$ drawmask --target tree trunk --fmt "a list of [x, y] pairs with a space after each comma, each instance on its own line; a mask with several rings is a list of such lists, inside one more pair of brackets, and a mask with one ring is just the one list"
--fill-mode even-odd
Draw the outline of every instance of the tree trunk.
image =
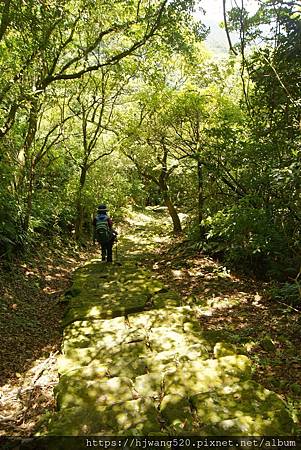
[[34, 168], [32, 164], [28, 175], [28, 181], [26, 197], [26, 201], [24, 217], [23, 222], [23, 229], [26, 233], [27, 232], [29, 228], [30, 218], [32, 211], [32, 203], [33, 191], [35, 174], [34, 173]]
[[182, 233], [182, 229], [180, 220], [176, 209], [172, 201], [167, 193], [168, 192], [164, 193], [163, 192], [163, 196], [165, 204], [167, 207], [173, 223], [173, 230], [174, 234], [178, 235]]
[[162, 176], [158, 182], [166, 207], [167, 207], [173, 223], [173, 230], [174, 234], [178, 235], [182, 233], [182, 229], [180, 220], [178, 214], [174, 205], [169, 195], [168, 190], [168, 186], [165, 180]]
[[76, 203], [76, 210], [75, 231], [75, 238], [78, 242], [81, 239], [83, 226], [84, 214], [84, 206], [82, 202], [82, 195], [86, 180], [87, 172], [87, 168], [84, 164], [81, 168], [81, 173], [79, 183], [79, 188]]
[[158, 182], [159, 187], [164, 199], [165, 204], [167, 207], [173, 223], [173, 231], [176, 236], [182, 233], [182, 229], [180, 220], [178, 214], [174, 205], [169, 195], [168, 190], [168, 186], [167, 181], [169, 177], [171, 172], [168, 172], [167, 168], [167, 164], [168, 150], [163, 139], [162, 141], [163, 155], [160, 161], [162, 167]]
[[201, 159], [198, 156], [197, 161], [197, 165], [198, 187], [198, 220], [199, 236], [202, 241], [205, 239], [205, 232], [204, 228], [202, 224], [203, 219], [204, 201], [203, 177], [203, 167]]
[[27, 232], [29, 228], [30, 218], [32, 211], [32, 200], [34, 183], [35, 175], [35, 157], [31, 154], [30, 150], [35, 139], [37, 128], [39, 105], [37, 101], [38, 100], [34, 100], [31, 105], [30, 113], [28, 121], [28, 127], [27, 132], [22, 150], [24, 157], [24, 177], [26, 193], [25, 196], [25, 208], [22, 226], [24, 231]]

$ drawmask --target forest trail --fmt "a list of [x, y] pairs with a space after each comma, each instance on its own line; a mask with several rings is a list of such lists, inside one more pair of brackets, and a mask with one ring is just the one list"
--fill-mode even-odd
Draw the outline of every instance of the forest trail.
[[[137, 220], [127, 231], [119, 244], [120, 264], [107, 265], [96, 258], [77, 270], [74, 276], [72, 288], [64, 295], [70, 304], [65, 319], [62, 352], [58, 362], [60, 381], [56, 389], [58, 411], [48, 420], [47, 431], [50, 435], [177, 435], [181, 434], [212, 435], [280, 435], [291, 434], [293, 425], [284, 403], [275, 393], [266, 389], [251, 379], [252, 366], [249, 358], [227, 343], [209, 337], [202, 331], [202, 309], [183, 303], [181, 296], [163, 283], [144, 263], [163, 240], [162, 227], [163, 215], [156, 223], [146, 214], [140, 224]], [[204, 317], [209, 311], [203, 308]]]

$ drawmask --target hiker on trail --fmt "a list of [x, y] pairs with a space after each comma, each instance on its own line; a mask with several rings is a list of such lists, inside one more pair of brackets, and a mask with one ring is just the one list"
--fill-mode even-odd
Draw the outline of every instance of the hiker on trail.
[[112, 262], [112, 248], [114, 243], [117, 239], [117, 231], [113, 229], [112, 225], [113, 223], [111, 218], [107, 214], [107, 206], [103, 204], [98, 206], [97, 212], [96, 216], [93, 221], [93, 241], [95, 245], [95, 239], [100, 243], [101, 249], [102, 261]]

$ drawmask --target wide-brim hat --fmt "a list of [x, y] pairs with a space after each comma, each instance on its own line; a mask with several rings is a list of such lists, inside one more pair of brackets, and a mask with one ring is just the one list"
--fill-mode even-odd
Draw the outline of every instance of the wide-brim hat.
[[97, 211], [102, 211], [107, 212], [107, 208], [106, 205], [102, 204], [103, 205], [99, 205], [97, 209], [99, 210]]

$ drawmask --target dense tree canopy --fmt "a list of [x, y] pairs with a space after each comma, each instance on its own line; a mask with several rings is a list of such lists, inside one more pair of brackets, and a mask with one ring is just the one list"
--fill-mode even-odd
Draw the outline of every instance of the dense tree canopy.
[[[6, 0], [0, 4], [0, 53], [1, 67], [0, 92], [0, 249], [2, 258], [8, 258], [43, 239], [43, 234], [73, 235], [81, 243], [90, 238], [91, 218], [98, 202], [108, 202], [114, 214], [121, 217], [127, 206], [165, 205], [170, 213], [175, 233], [186, 233], [198, 249], [216, 254], [237, 267], [283, 281], [296, 278], [300, 267], [300, 167], [301, 10], [298, 3], [273, 0], [258, 3], [258, 11], [251, 17], [243, 3], [229, 11], [224, 3], [225, 26], [230, 43], [229, 55], [217, 61], [203, 45], [207, 30], [193, 15], [195, 1], [140, 0], [112, 1], [75, 0], [37, 1]], [[231, 35], [235, 29], [240, 41], [231, 43]], [[185, 223], [180, 222], [178, 211], [186, 214]]]

